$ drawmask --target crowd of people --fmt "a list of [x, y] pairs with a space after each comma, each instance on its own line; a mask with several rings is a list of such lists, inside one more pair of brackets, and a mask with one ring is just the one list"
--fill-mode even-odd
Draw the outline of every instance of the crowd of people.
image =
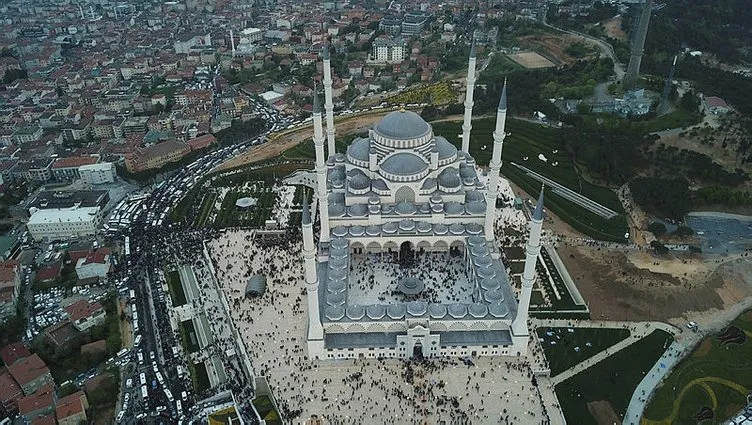
[[[473, 285], [469, 282], [465, 265], [466, 261], [459, 252], [415, 252], [415, 260], [409, 265], [401, 262], [396, 253], [372, 253], [360, 255], [351, 255], [351, 267], [348, 299], [354, 304], [365, 305], [382, 303], [387, 304], [413, 301], [417, 300], [432, 303], [448, 303], [453, 302], [472, 303]], [[415, 278], [422, 282], [424, 288], [418, 295], [404, 294], [398, 290], [398, 282], [407, 277]]]
[[[296, 235], [281, 236], [285, 241], [275, 241], [273, 248], [249, 231], [224, 232], [208, 244], [219, 284], [227, 297], [232, 319], [246, 345], [255, 375], [266, 377], [284, 419], [307, 418], [316, 415], [332, 424], [357, 424], [388, 421], [392, 423], [436, 423], [443, 421], [448, 424], [492, 423], [506, 424], [521, 423], [545, 424], [549, 421], [540, 396], [534, 389], [533, 373], [527, 361], [488, 357], [466, 362], [454, 359], [402, 360], [398, 359], [312, 360], [306, 354], [306, 307], [300, 237]], [[248, 277], [258, 273], [267, 277], [267, 291], [259, 298], [246, 297], [245, 288]], [[460, 268], [464, 266], [464, 260], [446, 255], [448, 261], [457, 261]], [[398, 271], [401, 267], [396, 263], [389, 266]]]

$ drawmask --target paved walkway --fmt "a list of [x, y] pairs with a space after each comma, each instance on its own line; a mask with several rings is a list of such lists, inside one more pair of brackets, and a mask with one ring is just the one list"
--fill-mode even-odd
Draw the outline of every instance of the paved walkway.
[[637, 387], [631, 398], [623, 423], [625, 425], [639, 425], [647, 403], [664, 378], [669, 375], [675, 365], [692, 352], [695, 346], [705, 338], [720, 331], [746, 310], [752, 309], [752, 298], [748, 298], [733, 306], [717, 312], [702, 319], [696, 319], [700, 327], [700, 332], [695, 333], [682, 329], [682, 333], [657, 362]]

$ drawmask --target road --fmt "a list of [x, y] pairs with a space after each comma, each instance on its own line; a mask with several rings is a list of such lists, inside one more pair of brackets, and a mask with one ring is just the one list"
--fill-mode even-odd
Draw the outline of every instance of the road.
[[578, 37], [584, 38], [597, 46], [602, 54], [612, 59], [614, 66], [614, 73], [616, 76], [616, 80], [621, 81], [625, 74], [624, 64], [620, 62], [616, 56], [612, 45], [602, 40], [580, 32], [563, 29], [549, 24], [543, 20], [542, 24], [552, 29]]

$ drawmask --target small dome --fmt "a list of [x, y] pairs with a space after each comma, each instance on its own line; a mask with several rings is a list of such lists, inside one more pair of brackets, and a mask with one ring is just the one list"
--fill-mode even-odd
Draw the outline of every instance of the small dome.
[[420, 138], [432, 131], [430, 125], [417, 114], [414, 112], [401, 110], [389, 113], [384, 117], [375, 125], [374, 130], [377, 134], [389, 139], [394, 139], [403, 140]]
[[460, 167], [460, 177], [463, 179], [470, 178], [475, 179], [477, 175], [475, 170], [474, 167], [462, 164]]
[[395, 206], [395, 210], [397, 214], [402, 215], [410, 215], [415, 213], [416, 209], [415, 205], [406, 201], [401, 202]]
[[455, 188], [460, 186], [460, 181], [459, 174], [457, 170], [452, 168], [448, 168], [441, 172], [441, 173], [438, 177], [439, 186], [446, 188]]
[[358, 190], [362, 190], [366, 189], [370, 187], [370, 179], [365, 175], [361, 173], [356, 175], [352, 177], [349, 184], [352, 189]]
[[410, 176], [418, 174], [422, 172], [428, 168], [428, 164], [421, 158], [416, 155], [409, 153], [398, 153], [389, 157], [379, 165], [382, 170], [390, 174], [404, 176]]
[[369, 305], [366, 309], [366, 313], [370, 319], [377, 320], [383, 318], [385, 314], [386, 308], [382, 305], [374, 304], [376, 305]]

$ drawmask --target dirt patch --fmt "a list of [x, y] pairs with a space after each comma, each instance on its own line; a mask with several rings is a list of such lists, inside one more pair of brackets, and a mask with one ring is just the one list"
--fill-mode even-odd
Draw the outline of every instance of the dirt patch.
[[710, 351], [712, 347], [712, 343], [710, 339], [705, 339], [696, 350], [694, 354], [694, 356], [699, 357], [703, 357], [707, 355]]
[[621, 27], [622, 23], [622, 16], [616, 16], [602, 22], [605, 31], [608, 36], [620, 40], [625, 41], [628, 39], [627, 35]]
[[620, 424], [622, 423], [618, 416], [613, 409], [610, 402], [601, 400], [587, 403], [588, 410], [599, 425], [609, 425]]
[[590, 307], [591, 316], [595, 319], [626, 320], [656, 320], [665, 321], [670, 318], [681, 316], [688, 311], [703, 311], [713, 308], [722, 308], [725, 300], [715, 291], [725, 285], [723, 280], [711, 279], [702, 284], [691, 285], [684, 280], [666, 273], [657, 273], [647, 269], [639, 268], [629, 261], [626, 252], [599, 247], [564, 245], [559, 246], [559, 253], [575, 283]]
[[507, 55], [509, 58], [522, 66], [529, 69], [535, 69], [553, 67], [557, 65], [555, 63], [536, 52], [521, 52]]
[[[247, 164], [277, 157], [287, 150], [305, 141], [313, 139], [313, 127], [309, 126], [274, 139], [270, 139], [267, 143], [254, 147], [242, 154], [218, 166], [215, 170], [219, 171]], [[336, 133], [338, 137], [362, 131], [380, 120], [383, 116], [393, 111], [389, 110], [381, 113], [377, 113], [354, 117], [335, 122]]]
[[[552, 64], [557, 66], [572, 63], [578, 60], [591, 58], [598, 50], [593, 48], [593, 53], [587, 55], [583, 57], [577, 58], [565, 53], [565, 49], [572, 44], [577, 42], [582, 43], [590, 47], [595, 47], [592, 41], [584, 38], [566, 34], [559, 34], [547, 33], [538, 35], [522, 37], [518, 40], [521, 47], [536, 52], [545, 59], [548, 59]], [[514, 55], [508, 55], [514, 60], [527, 68], [534, 68], [514, 58]]]

